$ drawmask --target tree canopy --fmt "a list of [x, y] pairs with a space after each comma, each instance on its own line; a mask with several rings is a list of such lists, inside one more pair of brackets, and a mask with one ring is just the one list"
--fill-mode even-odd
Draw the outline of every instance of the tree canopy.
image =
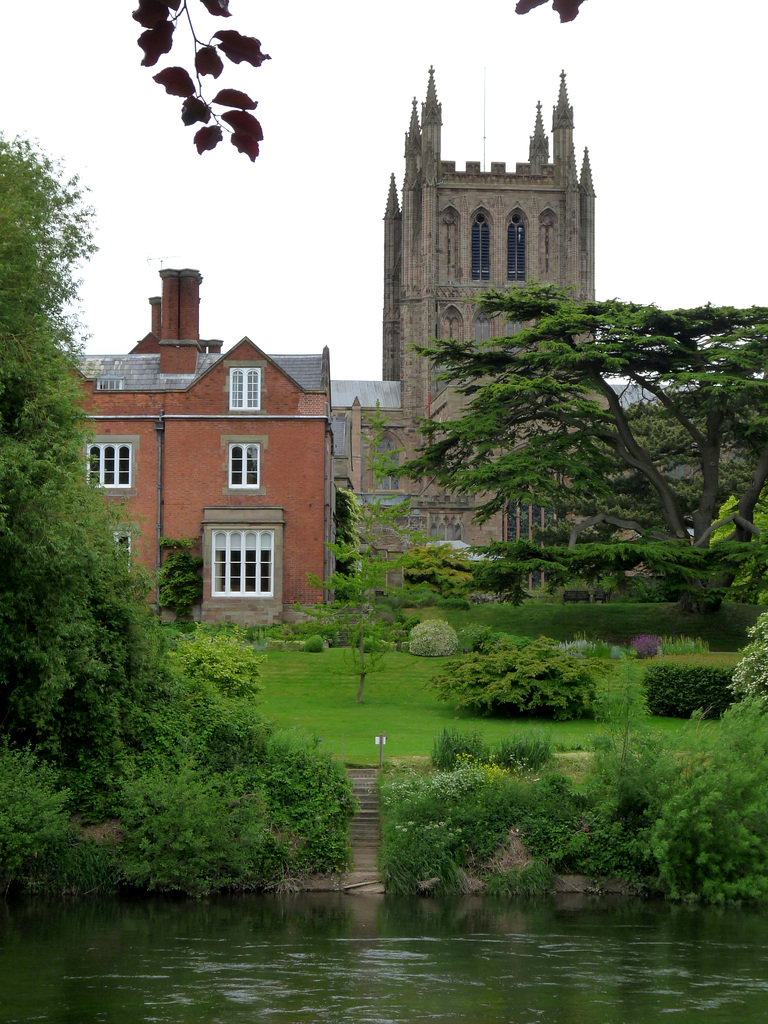
[[[568, 554], [559, 559], [562, 573], [578, 575], [578, 562], [586, 556], [575, 542], [596, 526], [622, 531], [616, 545], [633, 531], [643, 539], [619, 556], [619, 546], [610, 553], [616, 569], [657, 562], [680, 571], [679, 587], [697, 586], [702, 574], [719, 594], [734, 578], [723, 562], [748, 556], [743, 547], [761, 532], [754, 525], [755, 513], [768, 473], [768, 382], [765, 378], [768, 308], [705, 307], [671, 311], [615, 300], [576, 303], [551, 286], [532, 285], [506, 293], [488, 291], [478, 303], [485, 314], [525, 325], [516, 334], [476, 346], [468, 341], [440, 340], [421, 352], [432, 357], [442, 376], [468, 398], [464, 416], [451, 422], [428, 422], [424, 427], [428, 443], [408, 469], [413, 473], [432, 475], [449, 488], [482, 496], [481, 518], [531, 500], [554, 509], [561, 518], [577, 512], [569, 525]], [[728, 549], [711, 543], [720, 507], [731, 495], [736, 498]], [[528, 548], [524, 558], [552, 571], [558, 552]], [[761, 544], [753, 545], [749, 557], [764, 556]]]
[[136, 688], [152, 680], [156, 665], [144, 598], [147, 582], [129, 565], [125, 550], [115, 542], [115, 531], [127, 529], [120, 516], [86, 480], [84, 419], [76, 376], [76, 320], [70, 310], [77, 293], [77, 268], [93, 249], [88, 210], [76, 179], [63, 180], [58, 166], [24, 141], [9, 142], [0, 137], [0, 730], [17, 743], [31, 742], [76, 774], [86, 749], [92, 754], [92, 766], [108, 779], [130, 718], [137, 713]]

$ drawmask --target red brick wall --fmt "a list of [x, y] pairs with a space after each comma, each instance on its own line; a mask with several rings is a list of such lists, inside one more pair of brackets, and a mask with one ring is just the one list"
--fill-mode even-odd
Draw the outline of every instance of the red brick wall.
[[[328, 480], [331, 464], [327, 420], [328, 396], [318, 393], [304, 393], [273, 364], [265, 361], [260, 412], [231, 413], [227, 388], [230, 362], [264, 360], [262, 353], [248, 342], [239, 346], [185, 392], [95, 392], [93, 383], [85, 384], [87, 412], [98, 417], [91, 422], [93, 437], [130, 436], [139, 438], [134, 454], [135, 477], [130, 491], [119, 493], [104, 489], [108, 500], [124, 502], [127, 518], [137, 521], [142, 535], [134, 550], [142, 563], [154, 570], [156, 562], [157, 488], [158, 474], [158, 418], [163, 416], [163, 495], [162, 534], [171, 537], [193, 536], [199, 538], [196, 553], [200, 554], [204, 508], [217, 507], [282, 508], [283, 532], [283, 605], [287, 608], [296, 602], [315, 603], [322, 593], [307, 586], [306, 572], [323, 576], [328, 525]], [[229, 440], [233, 436], [262, 438], [259, 492], [231, 493], [228, 477]], [[243, 598], [216, 598], [216, 607], [228, 602], [236, 609]], [[206, 578], [204, 600], [210, 600], [211, 580]]]

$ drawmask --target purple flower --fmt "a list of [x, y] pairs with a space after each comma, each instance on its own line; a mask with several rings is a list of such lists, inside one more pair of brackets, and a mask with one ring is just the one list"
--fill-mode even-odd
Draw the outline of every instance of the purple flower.
[[651, 634], [645, 634], [636, 637], [631, 640], [630, 645], [635, 652], [636, 656], [643, 659], [653, 657], [661, 653], [661, 637]]

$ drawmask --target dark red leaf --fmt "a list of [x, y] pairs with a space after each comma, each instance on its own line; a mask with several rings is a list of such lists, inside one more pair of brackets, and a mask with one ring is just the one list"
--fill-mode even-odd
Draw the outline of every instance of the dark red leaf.
[[239, 152], [244, 153], [254, 162], [259, 153], [259, 145], [257, 140], [251, 134], [245, 135], [235, 133], [231, 135], [231, 142], [237, 148]]
[[216, 104], [239, 108], [242, 110], [252, 110], [257, 108], [257, 102], [252, 100], [244, 93], [235, 89], [227, 88], [219, 91], [211, 102]]
[[579, 8], [583, 0], [553, 0], [553, 8], [560, 16], [561, 23], [571, 21], [575, 19], [579, 12]]
[[159, 23], [168, 19], [169, 5], [161, 0], [139, 0], [139, 6], [132, 14], [133, 19], [145, 28], [153, 28]]
[[168, 94], [177, 96], [186, 97], [193, 95], [196, 90], [193, 82], [189, 74], [184, 68], [178, 67], [171, 67], [162, 70], [152, 78], [165, 88]]
[[216, 16], [229, 17], [230, 13], [228, 9], [229, 0], [200, 0], [204, 5], [210, 14]]
[[[578, 14], [580, 5], [585, 0], [552, 0], [552, 4], [554, 11], [560, 15], [561, 22], [566, 22], [574, 20]], [[521, 14], [526, 14], [531, 10], [548, 2], [548, 0], [518, 0], [515, 9], [516, 13]]]
[[170, 21], [160, 22], [154, 29], [149, 29], [140, 35], [138, 42], [139, 46], [145, 51], [145, 55], [141, 62], [141, 66], [152, 66], [156, 64], [161, 55], [167, 53], [171, 50], [174, 27]]
[[235, 30], [224, 30], [214, 34], [214, 38], [221, 40], [218, 45], [220, 50], [233, 62], [238, 64], [245, 61], [258, 68], [266, 60], [270, 59], [269, 55], [262, 54], [260, 41], [252, 37], [244, 36]]
[[214, 46], [206, 46], [197, 51], [195, 59], [196, 70], [202, 75], [210, 75], [217, 79], [222, 72], [224, 66], [220, 56]]
[[259, 121], [249, 113], [241, 110], [229, 111], [221, 115], [222, 119], [231, 126], [236, 135], [249, 135], [258, 141], [263, 140], [263, 134]]
[[201, 154], [205, 151], [213, 149], [223, 139], [223, 134], [219, 125], [213, 125], [199, 129], [194, 137], [194, 142], [196, 146], [198, 153]]
[[199, 121], [205, 123], [209, 122], [211, 115], [211, 111], [205, 102], [196, 96], [186, 98], [182, 106], [182, 120], [185, 125], [189, 126]]

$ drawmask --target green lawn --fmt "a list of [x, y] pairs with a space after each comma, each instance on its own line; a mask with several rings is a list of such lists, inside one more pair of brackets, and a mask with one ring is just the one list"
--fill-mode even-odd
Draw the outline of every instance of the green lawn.
[[[564, 750], [585, 749], [591, 736], [599, 728], [593, 720], [552, 723], [541, 720], [476, 717], [459, 713], [436, 699], [427, 684], [443, 663], [443, 659], [419, 658], [395, 652], [384, 655], [382, 669], [367, 678], [363, 704], [356, 704], [357, 680], [350, 673], [344, 650], [332, 649], [319, 654], [276, 652], [267, 653], [263, 674], [264, 688], [263, 713], [281, 727], [301, 726], [322, 739], [323, 748], [340, 757], [350, 764], [377, 764], [379, 753], [374, 739], [378, 733], [386, 733], [385, 759], [430, 755], [435, 735], [447, 727], [471, 731], [476, 729], [491, 743], [510, 733], [539, 728], [550, 729], [556, 746]], [[654, 719], [654, 727], [663, 732], [683, 735], [688, 723], [674, 719]], [[615, 680], [628, 670], [625, 663], [605, 661], [606, 681]], [[708, 663], [733, 664], [737, 658], [721, 654]], [[629, 672], [641, 673], [644, 662], [630, 662]]]
[[531, 600], [518, 607], [506, 604], [477, 605], [466, 611], [427, 607], [414, 610], [422, 618], [445, 618], [456, 630], [470, 624], [483, 624], [504, 632], [526, 636], [545, 635], [557, 640], [571, 640], [578, 634], [612, 643], [622, 644], [641, 634], [683, 635], [707, 640], [712, 651], [736, 651], [748, 643], [747, 630], [766, 608], [760, 606], [724, 603], [716, 613], [701, 615], [683, 613], [674, 604], [635, 604], [615, 602], [604, 605], [582, 604], [565, 605], [544, 600]]

